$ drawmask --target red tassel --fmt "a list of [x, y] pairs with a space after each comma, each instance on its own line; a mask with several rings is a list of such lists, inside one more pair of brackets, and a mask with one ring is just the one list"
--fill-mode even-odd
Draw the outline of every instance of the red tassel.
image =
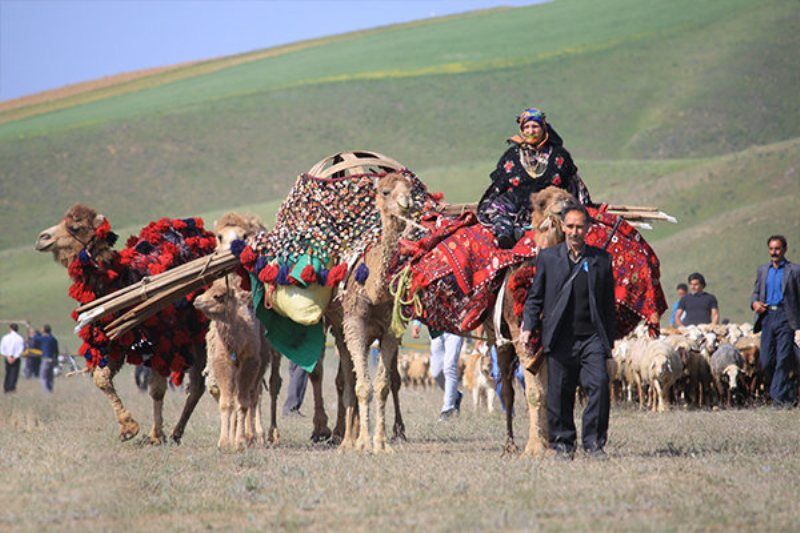
[[333, 288], [340, 282], [344, 279], [347, 273], [347, 263], [341, 263], [331, 268], [329, 272], [326, 283], [327, 286]]
[[444, 193], [442, 192], [434, 192], [430, 193], [431, 198], [436, 202], [441, 202], [444, 198]]
[[316, 273], [312, 265], [309, 264], [304, 267], [301, 272], [300, 276], [303, 281], [308, 284], [313, 283], [316, 279]]
[[273, 284], [276, 282], [279, 271], [278, 265], [274, 264], [269, 264], [264, 267], [259, 274], [259, 279], [262, 283], [269, 284]]
[[257, 256], [250, 246], [246, 246], [242, 251], [239, 257], [241, 263], [248, 271], [252, 271], [254, 265], [257, 259]]

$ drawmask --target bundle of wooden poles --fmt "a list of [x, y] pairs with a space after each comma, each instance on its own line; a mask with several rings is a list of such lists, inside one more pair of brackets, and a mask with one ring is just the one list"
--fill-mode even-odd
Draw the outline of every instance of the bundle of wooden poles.
[[[79, 314], [77, 330], [109, 314], [122, 313], [103, 328], [112, 341], [184, 296], [235, 270], [239, 264], [238, 259], [228, 250], [222, 251], [194, 260], [155, 276], [147, 277], [136, 283], [77, 308]], [[677, 222], [675, 218], [670, 216], [654, 207], [615, 205], [608, 207], [608, 212], [622, 217], [631, 224], [641, 227], [649, 227], [648, 222], [655, 221]], [[477, 203], [448, 204], [441, 211], [447, 214], [459, 214], [469, 210], [474, 212], [477, 208]]]
[[184, 296], [235, 270], [239, 265], [239, 260], [228, 250], [214, 253], [183, 264], [158, 275], [144, 278], [138, 282], [79, 307], [76, 311], [79, 313], [76, 331], [85, 326], [109, 314], [122, 312], [122, 314], [103, 327], [104, 331], [111, 340], [115, 339]]

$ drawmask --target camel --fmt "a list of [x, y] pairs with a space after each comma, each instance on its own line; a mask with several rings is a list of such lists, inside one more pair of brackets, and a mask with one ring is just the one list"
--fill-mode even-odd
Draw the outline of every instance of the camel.
[[[531, 362], [529, 350], [518, 341], [521, 330], [521, 316], [516, 316], [513, 309], [514, 297], [506, 282], [502, 296], [502, 332], [496, 332], [491, 318], [484, 325], [490, 343], [494, 343], [497, 348], [497, 356], [502, 382], [502, 400], [505, 408], [507, 439], [504, 449], [504, 454], [515, 454], [519, 452], [513, 436], [514, 374], [517, 360], [527, 368]], [[545, 360], [540, 366], [535, 375], [527, 370], [524, 374], [525, 394], [528, 405], [529, 423], [529, 438], [522, 455], [537, 458], [550, 456], [546, 412], [547, 364]], [[540, 249], [556, 245], [564, 241], [564, 236], [560, 222], [560, 213], [567, 204], [576, 200], [563, 189], [551, 186], [531, 196], [532, 213], [531, 224], [536, 229], [535, 244]], [[507, 276], [530, 264], [524, 263], [512, 269]], [[498, 333], [510, 341], [498, 341]]]
[[[265, 229], [260, 219], [256, 216], [231, 212], [226, 214], [219, 220], [215, 222], [215, 230], [218, 250], [229, 249], [232, 242], [236, 240], [246, 240]], [[313, 429], [311, 439], [314, 443], [328, 440], [331, 436], [331, 431], [328, 427], [328, 418], [325, 410], [322, 389], [324, 351], [313, 372], [309, 373], [309, 379], [312, 385], [314, 404]], [[267, 440], [272, 444], [277, 444], [280, 439], [277, 424], [278, 395], [282, 384], [280, 373], [281, 354], [272, 348], [265, 339], [270, 356], [268, 364], [271, 368], [268, 387], [270, 394], [270, 423]], [[211, 362], [211, 344], [208, 342], [209, 356], [209, 366], [206, 371], [207, 381], [210, 390], [214, 390], [216, 380]], [[249, 302], [251, 296], [245, 295]]]
[[276, 359], [273, 355], [277, 352], [270, 346], [263, 334], [263, 330], [252, 310], [250, 294], [230, 282], [227, 277], [215, 281], [209, 289], [195, 299], [194, 306], [212, 320], [207, 337], [208, 362], [219, 388], [220, 430], [218, 448], [223, 449], [230, 447], [242, 452], [248, 444], [264, 444], [264, 432], [261, 421], [261, 383], [267, 366]]
[[[397, 367], [399, 340], [390, 330], [393, 301], [388, 289], [387, 269], [406, 225], [405, 218], [411, 207], [411, 181], [401, 173], [391, 173], [377, 180], [376, 205], [380, 213], [382, 230], [380, 243], [368, 249], [345, 281], [343, 290], [337, 290], [324, 315], [331, 328], [341, 360], [342, 402], [344, 409], [344, 428], [340, 451], [355, 449], [359, 451], [390, 452], [385, 430], [385, 407], [390, 388], [394, 394], [400, 383]], [[380, 343], [380, 359], [374, 383], [370, 386], [367, 366], [369, 347], [375, 339]], [[377, 404], [374, 436], [370, 443], [369, 418], [369, 405], [373, 387], [377, 397]], [[354, 274], [363, 263], [370, 274], [362, 285]], [[403, 427], [398, 403], [395, 395], [395, 430]]]
[[[84, 249], [94, 260], [89, 264], [93, 269], [99, 264], [113, 261], [118, 254], [105, 239], [96, 239], [95, 232], [105, 221], [105, 217], [87, 206], [76, 204], [67, 211], [64, 217], [58, 224], [46, 229], [39, 234], [35, 246], [36, 250], [42, 252], [51, 252], [55, 260], [67, 269]], [[140, 428], [139, 424], [125, 407], [114, 387], [113, 378], [121, 368], [125, 360], [124, 356], [117, 359], [111, 357], [106, 367], [95, 367], [92, 372], [93, 382], [110, 401], [119, 425], [119, 438], [124, 442], [138, 435]], [[189, 371], [189, 392], [180, 417], [172, 432], [171, 438], [173, 442], [180, 443], [186, 424], [205, 389], [201, 373], [205, 363], [205, 347], [194, 343], [190, 347], [194, 362]], [[150, 378], [149, 392], [153, 402], [153, 426], [147, 439], [153, 444], [161, 444], [167, 440], [163, 430], [163, 399], [167, 388], [166, 377], [154, 371]], [[194, 309], [188, 308], [194, 313]]]

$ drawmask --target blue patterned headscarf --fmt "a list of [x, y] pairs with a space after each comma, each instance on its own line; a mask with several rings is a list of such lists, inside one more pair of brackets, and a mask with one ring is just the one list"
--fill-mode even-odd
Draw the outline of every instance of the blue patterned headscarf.
[[532, 121], [537, 122], [542, 128], [546, 128], [546, 117], [545, 113], [537, 108], [532, 107], [524, 110], [521, 114], [517, 116], [517, 121], [521, 128], [525, 123]]

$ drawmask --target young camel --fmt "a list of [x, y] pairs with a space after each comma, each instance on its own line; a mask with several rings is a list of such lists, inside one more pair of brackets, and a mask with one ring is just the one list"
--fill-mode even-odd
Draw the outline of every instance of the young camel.
[[[94, 258], [89, 267], [114, 261], [119, 254], [104, 240], [95, 239], [95, 231], [105, 221], [105, 217], [89, 207], [78, 204], [68, 210], [61, 222], [41, 232], [35, 245], [36, 250], [42, 252], [51, 252], [57, 262], [68, 268], [84, 249]], [[119, 425], [119, 437], [123, 442], [136, 436], [140, 429], [139, 424], [125, 407], [114, 387], [113, 378], [121, 368], [125, 360], [124, 356], [117, 359], [110, 358], [107, 366], [94, 368], [92, 375], [94, 383], [110, 401]], [[189, 372], [189, 393], [179, 420], [172, 432], [171, 438], [176, 443], [180, 442], [187, 423], [194, 409], [205, 389], [201, 373], [205, 363], [205, 346], [193, 344], [191, 348], [194, 363]], [[167, 388], [166, 377], [156, 372], [152, 372], [150, 381], [149, 390], [153, 403], [153, 426], [149, 435], [150, 444], [159, 444], [167, 441], [163, 429], [163, 399]], [[189, 307], [189, 312], [197, 312]], [[107, 290], [107, 286], [99, 288]]]
[[264, 374], [275, 352], [264, 337], [263, 330], [252, 310], [250, 294], [237, 286], [227, 277], [215, 281], [209, 289], [195, 299], [194, 306], [212, 320], [208, 336], [208, 363], [219, 387], [220, 435], [218, 446], [221, 450], [230, 447], [240, 451], [252, 443], [264, 444], [264, 432], [261, 421], [261, 385]]
[[[341, 358], [343, 383], [342, 400], [345, 411], [344, 433], [339, 450], [354, 449], [360, 451], [390, 452], [385, 433], [385, 414], [386, 402], [390, 389], [390, 380], [400, 382], [397, 375], [394, 380], [389, 373], [396, 374], [399, 340], [390, 330], [393, 301], [388, 288], [387, 269], [405, 226], [405, 218], [412, 206], [411, 181], [401, 173], [392, 173], [376, 181], [376, 204], [381, 216], [382, 231], [380, 243], [369, 249], [357, 264], [364, 263], [370, 272], [363, 286], [352, 272], [345, 281], [344, 290], [337, 293], [326, 311], [326, 318], [329, 322]], [[380, 357], [374, 384], [370, 385], [367, 366], [369, 347], [376, 338], [380, 345]], [[368, 408], [373, 387], [377, 395], [376, 423], [372, 443], [370, 439]], [[395, 402], [397, 416], [399, 408]]]
[[[229, 249], [232, 242], [236, 240], [246, 240], [260, 232], [266, 230], [259, 217], [252, 215], [244, 215], [232, 212], [226, 214], [219, 220], [215, 222], [215, 231], [219, 250]], [[321, 357], [313, 372], [309, 374], [314, 400], [313, 432], [310, 440], [317, 442], [328, 440], [331, 436], [331, 431], [328, 427], [328, 418], [325, 411], [322, 390], [323, 368], [323, 357]], [[269, 377], [270, 407], [270, 426], [268, 432], [268, 441], [276, 445], [279, 441], [279, 432], [277, 426], [278, 395], [282, 384], [280, 373], [281, 354], [272, 348], [267, 341], [270, 358], [269, 364], [271, 368]], [[210, 364], [206, 370], [208, 384], [211, 391], [216, 379], [213, 368]], [[209, 358], [210, 363], [212, 346], [208, 342]], [[230, 282], [234, 283], [234, 276], [230, 275]], [[246, 295], [249, 302], [250, 296]]]
[[[502, 382], [502, 400], [505, 408], [507, 439], [504, 449], [504, 454], [516, 454], [519, 450], [514, 440], [513, 429], [514, 382], [515, 360], [519, 357], [519, 363], [527, 367], [531, 356], [527, 347], [520, 345], [518, 340], [521, 329], [521, 317], [514, 314], [514, 295], [506, 282], [502, 299], [502, 336], [513, 341], [497, 344], [497, 356]], [[546, 403], [547, 379], [547, 364], [545, 359], [534, 376], [530, 371], [524, 371], [525, 394], [528, 405], [529, 425], [529, 437], [523, 455], [538, 458], [549, 455]], [[569, 193], [560, 188], [549, 187], [531, 196], [532, 211], [530, 224], [536, 229], [535, 244], [540, 249], [556, 245], [564, 241], [564, 236], [560, 222], [560, 213], [567, 204], [576, 201]], [[492, 320], [488, 320], [484, 325], [490, 343], [495, 343], [496, 333]], [[507, 276], [511, 276], [518, 269], [525, 267], [524, 263], [511, 270]]]

